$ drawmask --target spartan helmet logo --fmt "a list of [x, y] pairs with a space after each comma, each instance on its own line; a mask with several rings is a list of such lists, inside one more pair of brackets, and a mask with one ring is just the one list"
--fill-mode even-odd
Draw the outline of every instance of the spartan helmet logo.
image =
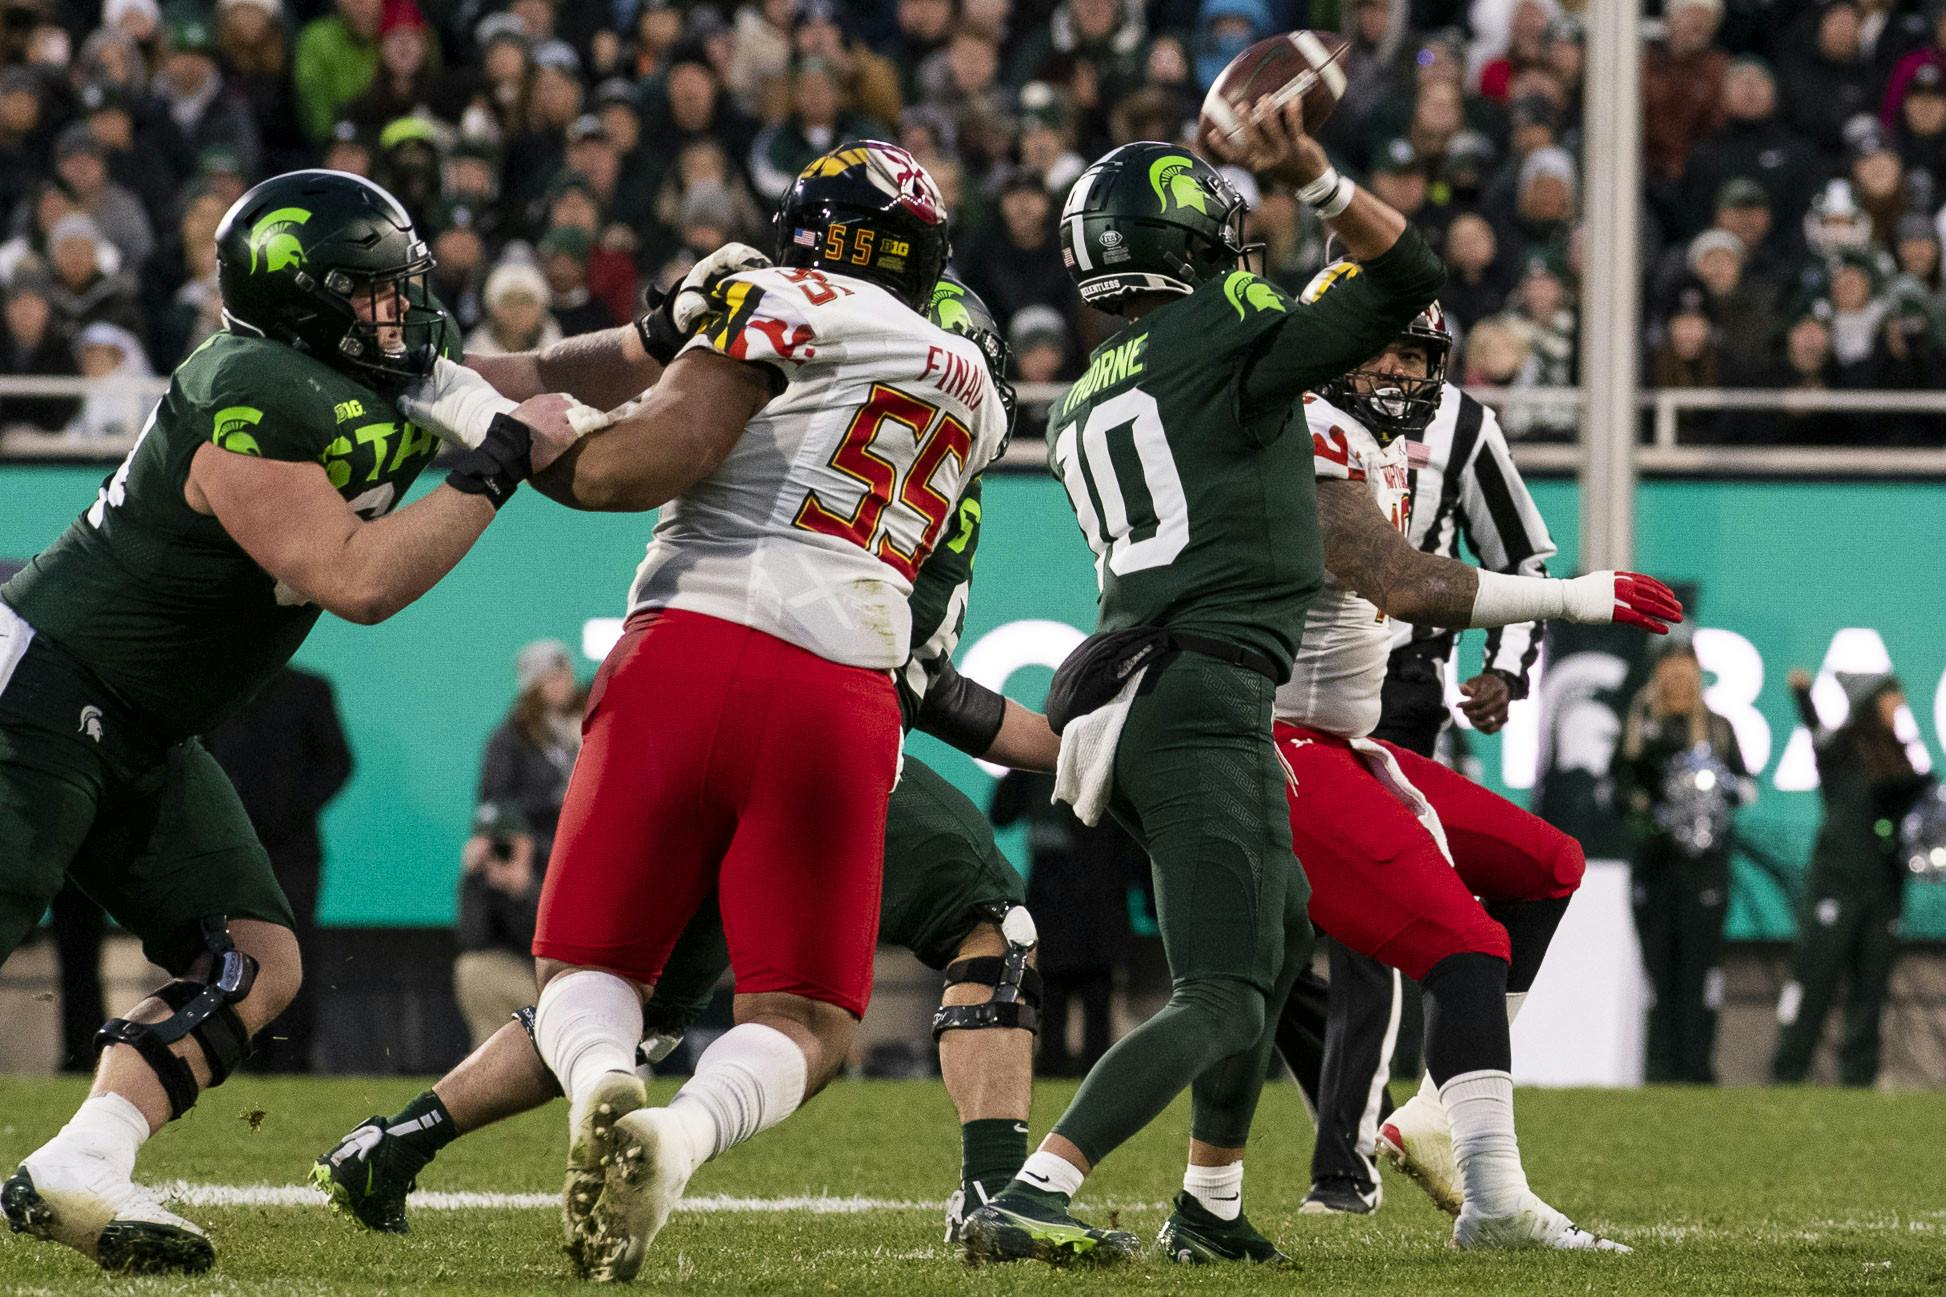
[[94, 705], [87, 705], [81, 710], [79, 724], [77, 732], [100, 744], [103, 739], [102, 711]]
[[305, 259], [304, 248], [293, 230], [309, 221], [312, 212], [298, 207], [285, 207], [268, 213], [252, 227], [249, 241], [252, 274], [259, 270], [259, 255], [262, 255], [262, 269], [273, 273], [291, 266], [302, 266]]
[[934, 288], [928, 312], [941, 328], [951, 331], [973, 328], [973, 320], [964, 302], [965, 289], [958, 284], [941, 280]]
[[1150, 165], [1149, 180], [1159, 202], [1161, 212], [1165, 214], [1174, 206], [1208, 215], [1207, 195], [1202, 185], [1193, 174], [1194, 161], [1190, 158], [1182, 155], [1167, 155], [1157, 159]]

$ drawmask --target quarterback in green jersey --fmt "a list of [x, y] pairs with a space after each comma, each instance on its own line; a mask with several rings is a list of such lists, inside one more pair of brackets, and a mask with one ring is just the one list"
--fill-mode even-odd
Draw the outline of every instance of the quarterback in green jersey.
[[1069, 1214], [1069, 1202], [1093, 1167], [1193, 1086], [1191, 1168], [1159, 1240], [1171, 1258], [1277, 1260], [1282, 1254], [1241, 1216], [1242, 1154], [1270, 1050], [1266, 1007], [1280, 1004], [1311, 950], [1304, 880], [1292, 856], [1284, 771], [1271, 743], [1273, 692], [1286, 679], [1324, 569], [1310, 437], [1290, 411], [1304, 389], [1339, 376], [1380, 348], [1434, 298], [1444, 276], [1438, 259], [1396, 211], [1339, 176], [1301, 126], [1301, 108], [1258, 103], [1239, 160], [1312, 205], [1363, 270], [1348, 292], [1300, 303], [1245, 269], [1244, 202], [1218, 169], [1188, 150], [1162, 143], [1132, 143], [1107, 154], [1076, 179], [1059, 219], [1064, 258], [1084, 300], [1125, 319], [1050, 413], [1049, 455], [1095, 556], [1101, 594], [1097, 632], [1062, 667], [1049, 698], [1049, 716], [1063, 736], [1057, 790], [1087, 821], [1109, 808], [1150, 853], [1172, 990], [1168, 1004], [1105, 1054], [1014, 1183], [966, 1220], [960, 1235], [970, 1260], [1119, 1261], [1138, 1249], [1133, 1234], [1091, 1227]]
[[[1024, 1162], [1032, 1076], [1032, 1034], [1038, 1025], [1038, 976], [1031, 965], [1036, 932], [1023, 904], [1025, 884], [997, 848], [987, 816], [944, 778], [908, 754], [888, 804], [879, 941], [904, 948], [946, 977], [934, 1025], [943, 1080], [963, 1124], [961, 1185], [947, 1205], [949, 1239], [968, 1204], [977, 1207], [999, 1191]], [[336, 1206], [370, 1228], [404, 1233], [406, 1195], [436, 1152], [459, 1136], [558, 1098], [560, 1087], [535, 1050], [531, 1008], [511, 1021], [435, 1084], [390, 1117], [368, 1117], [318, 1160], [311, 1178]], [[908, 603], [912, 613], [912, 653], [895, 675], [905, 727], [934, 735], [970, 754], [1020, 768], [1052, 769], [1054, 740], [1043, 718], [962, 677], [950, 662], [964, 622], [982, 519], [980, 480], [976, 478], [959, 500], [955, 523], [918, 571]], [[711, 998], [730, 962], [716, 906], [705, 904], [680, 938], [644, 1009], [642, 1059], [651, 1066], [667, 1056]], [[936, 287], [927, 313], [934, 322], [980, 343], [1003, 399], [1012, 399], [1005, 379], [1006, 345], [980, 298], [949, 278]]]
[[421, 501], [395, 508], [438, 449], [434, 437], [400, 413], [400, 395], [456, 345], [454, 327], [424, 290], [432, 259], [402, 208], [384, 189], [343, 173], [307, 170], [274, 178], [250, 190], [228, 211], [215, 237], [227, 325], [181, 364], [128, 456], [72, 525], [0, 591], [0, 961], [24, 941], [66, 879], [102, 905], [174, 979], [99, 1032], [100, 1064], [92, 1093], [66, 1127], [0, 1185], [0, 1205], [12, 1229], [68, 1245], [119, 1271], [198, 1271], [214, 1259], [208, 1237], [143, 1193], [130, 1179], [140, 1144], [248, 1056], [251, 1037], [288, 1004], [301, 977], [289, 906], [230, 783], [196, 739], [242, 705], [296, 650], [324, 610], [363, 624], [383, 620], [420, 597], [466, 553], [519, 482], [560, 455], [570, 438], [529, 424], [561, 425], [568, 398], [542, 397], [511, 412]]

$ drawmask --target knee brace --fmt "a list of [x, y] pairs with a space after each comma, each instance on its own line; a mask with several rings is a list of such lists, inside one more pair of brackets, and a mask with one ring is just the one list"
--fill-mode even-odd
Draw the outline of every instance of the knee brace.
[[1005, 956], [984, 956], [958, 960], [945, 969], [945, 984], [978, 983], [993, 987], [991, 998], [982, 1004], [942, 1005], [934, 1013], [932, 1031], [935, 1042], [948, 1030], [999, 1028], [1017, 1028], [1037, 1033], [1041, 998], [1041, 977], [1027, 962], [1038, 941], [1037, 930], [1026, 907], [1010, 903], [997, 903], [982, 908], [983, 915], [997, 923], [1008, 946]]
[[248, 996], [259, 966], [252, 957], [236, 949], [229, 936], [225, 917], [204, 920], [201, 933], [216, 963], [211, 982], [176, 978], [153, 993], [171, 1009], [171, 1016], [155, 1024], [112, 1018], [97, 1032], [94, 1042], [97, 1053], [116, 1043], [134, 1047], [155, 1074], [165, 1090], [173, 1121], [194, 1106], [200, 1090], [189, 1063], [169, 1048], [185, 1036], [195, 1039], [209, 1068], [212, 1086], [220, 1085], [251, 1052], [250, 1032], [233, 1006]]

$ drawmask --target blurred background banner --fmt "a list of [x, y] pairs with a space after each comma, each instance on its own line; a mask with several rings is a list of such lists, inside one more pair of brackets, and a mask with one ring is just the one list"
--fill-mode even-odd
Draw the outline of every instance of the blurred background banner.
[[[1732, 939], [1787, 940], [1795, 930], [1792, 901], [1820, 815], [1811, 755], [1783, 682], [1793, 664], [1821, 673], [1894, 669], [1906, 680], [1917, 730], [1936, 765], [1946, 730], [1946, 603], [1936, 592], [1946, 485], [1924, 481], [1647, 480], [1640, 487], [1638, 566], [1697, 586], [1708, 616], [1695, 641], [1709, 681], [1709, 705], [1732, 722], [1759, 794], [1738, 820], [1740, 850], [1728, 932]], [[324, 619], [296, 661], [332, 680], [358, 769], [323, 821], [330, 861], [320, 917], [329, 926], [443, 926], [452, 922], [460, 848], [468, 833], [481, 743], [504, 714], [515, 650], [536, 638], [560, 638], [573, 648], [584, 680], [618, 628], [628, 583], [650, 531], [648, 518], [570, 513], [530, 495], [508, 510], [464, 564], [405, 614], [374, 628]], [[960, 659], [965, 672], [1038, 706], [1055, 665], [1092, 624], [1095, 576], [1057, 483], [1035, 472], [992, 474], [977, 579]], [[1518, 703], [1506, 732], [1488, 738], [1463, 730], [1486, 784], [1529, 804], [1545, 750], [1564, 774], [1581, 768], [1570, 827], [1598, 857], [1620, 818], [1601, 809], [1604, 792], [1577, 753], [1599, 747], [1603, 772], [1627, 680], [1628, 658], [1588, 657], [1587, 652], [1641, 654], [1640, 637], [1560, 627], [1533, 698], [1556, 697], [1565, 705], [1545, 743], [1536, 700]], [[92, 500], [104, 469], [6, 464], [0, 474], [0, 560], [24, 561]], [[1572, 482], [1537, 480], [1533, 492], [1564, 551], [1557, 571], [1574, 569], [1578, 514]], [[986, 805], [994, 775], [923, 735], [911, 747]], [[1904, 926], [1908, 939], [1946, 939], [1946, 888], [1911, 887]], [[1463, 638], [1457, 678], [1477, 669], [1479, 634]], [[1028, 857], [1018, 829], [1000, 836], [1010, 856], [1023, 865]]]

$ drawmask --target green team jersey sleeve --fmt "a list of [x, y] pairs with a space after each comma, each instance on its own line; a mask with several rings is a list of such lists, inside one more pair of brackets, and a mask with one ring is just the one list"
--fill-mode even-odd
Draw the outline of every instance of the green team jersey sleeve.
[[895, 675], [903, 720], [908, 730], [913, 726], [929, 689], [954, 653], [964, 627], [974, 561], [981, 527], [983, 478], [975, 476], [962, 493], [946, 534], [918, 570], [909, 599], [912, 627], [910, 656]]
[[1408, 225], [1398, 242], [1384, 254], [1366, 263], [1345, 263], [1336, 283], [1313, 302], [1292, 302], [1273, 328], [1266, 330], [1247, 362], [1239, 392], [1242, 412], [1287, 411], [1306, 390], [1334, 379], [1378, 353], [1412, 318], [1434, 300], [1444, 280], [1443, 264], [1415, 229]]

